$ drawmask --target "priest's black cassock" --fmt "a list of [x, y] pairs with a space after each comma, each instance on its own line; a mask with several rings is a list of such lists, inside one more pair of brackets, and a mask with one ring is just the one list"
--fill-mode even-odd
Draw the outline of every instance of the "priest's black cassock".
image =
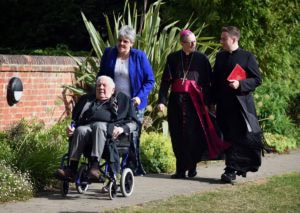
[[[224, 136], [224, 140], [232, 143], [232, 145], [226, 152], [226, 157], [225, 161], [227, 170], [235, 171], [239, 174], [244, 175], [249, 171], [256, 172], [261, 164], [261, 151], [262, 147], [261, 134], [261, 129], [259, 125], [256, 113], [255, 105], [252, 93], [261, 83], [262, 80], [258, 65], [254, 55], [249, 52], [239, 48], [232, 52], [222, 51], [217, 54], [213, 75], [213, 96], [217, 105], [217, 121]], [[247, 72], [247, 79], [239, 81], [240, 85], [237, 91], [230, 87], [227, 78], [237, 63]]]

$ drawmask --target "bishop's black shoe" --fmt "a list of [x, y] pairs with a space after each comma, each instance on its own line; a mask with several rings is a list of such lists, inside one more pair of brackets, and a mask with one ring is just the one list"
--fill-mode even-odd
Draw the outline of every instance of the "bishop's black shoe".
[[186, 177], [185, 172], [176, 172], [175, 174], [171, 175], [171, 179], [185, 179]]
[[225, 183], [232, 183], [235, 179], [236, 181], [236, 173], [234, 172], [226, 172], [222, 174], [221, 177], [221, 181]]

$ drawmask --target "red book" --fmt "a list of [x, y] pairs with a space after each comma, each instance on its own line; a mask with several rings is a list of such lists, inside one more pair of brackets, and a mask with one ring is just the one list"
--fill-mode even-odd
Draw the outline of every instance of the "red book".
[[238, 64], [236, 64], [236, 65], [227, 78], [227, 80], [243, 80], [247, 78], [247, 74], [245, 70]]

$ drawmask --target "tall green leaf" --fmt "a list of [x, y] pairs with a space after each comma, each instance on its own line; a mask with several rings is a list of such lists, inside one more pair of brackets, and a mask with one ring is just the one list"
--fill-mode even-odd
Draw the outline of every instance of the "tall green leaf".
[[[136, 31], [137, 35], [135, 45], [134, 47], [143, 50], [146, 54], [152, 66], [156, 80], [156, 84], [149, 97], [149, 104], [146, 111], [147, 121], [155, 125], [148, 125], [150, 130], [159, 128], [163, 116], [154, 110], [156, 104], [158, 89], [167, 57], [170, 53], [180, 49], [179, 39], [178, 34], [181, 29], [177, 27], [178, 21], [174, 21], [170, 23], [163, 24], [160, 17], [161, 6], [164, 4], [162, 0], [158, 0], [149, 6], [149, 9], [144, 13], [139, 12], [135, 4], [131, 5], [127, 0], [125, 3], [123, 14], [119, 15], [114, 14], [112, 23], [107, 15], [105, 15], [107, 34], [107, 41], [105, 41], [90, 21], [88, 21], [82, 12], [82, 17], [90, 37], [91, 42], [98, 61], [100, 61], [105, 48], [110, 46], [114, 46], [117, 39], [117, 35], [119, 28], [123, 25], [131, 25]], [[96, 74], [99, 70], [99, 64], [94, 64], [95, 60], [91, 60], [90, 56], [83, 62], [79, 62], [79, 68], [76, 74], [76, 84], [65, 87], [76, 94], [81, 93], [88, 87], [91, 87], [95, 82], [95, 78]], [[204, 24], [199, 27], [195, 26], [194, 31], [198, 38], [198, 50], [202, 52], [209, 50], [210, 52], [209, 58], [212, 59], [216, 52], [218, 45], [212, 42], [213, 37], [199, 37], [206, 26]], [[188, 21], [183, 28], [191, 28], [195, 21], [192, 22]], [[140, 23], [139, 29], [137, 28]]]

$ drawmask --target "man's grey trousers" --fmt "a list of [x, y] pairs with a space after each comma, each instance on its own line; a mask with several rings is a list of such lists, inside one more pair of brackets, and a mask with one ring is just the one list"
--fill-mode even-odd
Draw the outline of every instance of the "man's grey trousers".
[[98, 161], [100, 161], [104, 148], [107, 136], [107, 122], [95, 122], [93, 123], [81, 126], [75, 129], [71, 143], [70, 152], [70, 160], [79, 161], [80, 158], [86, 146], [92, 146], [91, 157], [97, 157]]

